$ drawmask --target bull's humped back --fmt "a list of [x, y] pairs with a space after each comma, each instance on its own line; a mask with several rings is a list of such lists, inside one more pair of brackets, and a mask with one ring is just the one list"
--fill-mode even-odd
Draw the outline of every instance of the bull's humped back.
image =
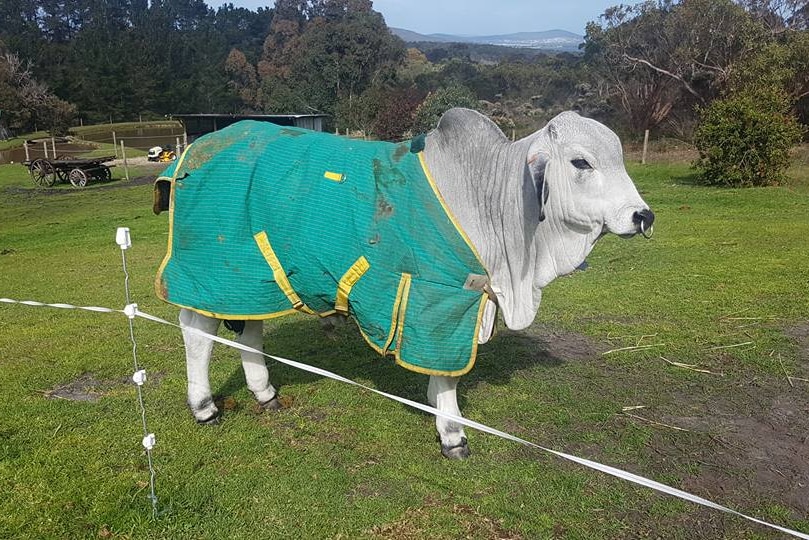
[[181, 158], [173, 172], [170, 247], [157, 281], [158, 295], [169, 302], [220, 318], [261, 319], [289, 313], [292, 308], [321, 314], [333, 312], [341, 290], [347, 312], [355, 318], [368, 342], [381, 353], [394, 353], [398, 361], [415, 370], [430, 373], [462, 373], [471, 367], [475, 355], [478, 320], [486, 297], [481, 292], [463, 288], [470, 275], [486, 275], [472, 247], [453, 222], [426, 175], [419, 155], [411, 150], [411, 143], [370, 143], [297, 128], [283, 127], [264, 122], [244, 121], [198, 139]]

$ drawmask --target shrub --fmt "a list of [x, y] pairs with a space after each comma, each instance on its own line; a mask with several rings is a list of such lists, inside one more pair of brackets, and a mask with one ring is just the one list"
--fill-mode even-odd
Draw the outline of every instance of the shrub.
[[700, 123], [695, 132], [694, 143], [701, 155], [694, 165], [700, 172], [701, 179], [705, 184], [737, 187], [775, 185], [783, 182], [789, 163], [789, 150], [800, 141], [802, 131], [796, 119], [789, 113], [789, 102], [782, 91], [771, 89], [751, 91], [743, 91], [729, 98], [716, 100], [700, 112]]
[[474, 94], [466, 87], [459, 85], [452, 85], [454, 86], [445, 87], [430, 93], [418, 107], [415, 116], [413, 130], [414, 133], [424, 133], [436, 127], [441, 115], [449, 109], [455, 107], [463, 107], [473, 109], [478, 109], [478, 101]]
[[380, 140], [395, 141], [401, 140], [406, 134], [412, 130], [416, 110], [424, 95], [414, 88], [407, 88], [392, 91], [385, 94], [375, 119], [373, 130], [375, 134]]

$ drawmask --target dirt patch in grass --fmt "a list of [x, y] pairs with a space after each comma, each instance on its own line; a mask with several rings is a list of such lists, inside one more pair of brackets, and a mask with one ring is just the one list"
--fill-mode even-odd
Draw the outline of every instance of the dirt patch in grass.
[[804, 392], [785, 393], [766, 391], [759, 387], [747, 392], [745, 401], [757, 404], [748, 411], [742, 410], [733, 402], [714, 401], [709, 415], [701, 416], [669, 416], [666, 420], [685, 428], [709, 436], [704, 444], [691, 448], [686, 458], [699, 465], [698, 473], [684, 477], [683, 485], [685, 489], [708, 494], [721, 500], [778, 502], [796, 512], [796, 517], [809, 514], [809, 420], [806, 413], [809, 409], [809, 400]]
[[805, 363], [809, 363], [809, 321], [787, 328], [784, 333], [798, 345], [798, 356], [801, 361]]
[[[479, 360], [474, 368], [463, 380], [467, 382], [497, 383], [509, 373], [536, 365], [553, 366], [561, 365], [565, 362], [578, 362], [594, 360], [609, 348], [605, 345], [585, 335], [542, 324], [535, 324], [527, 330], [515, 331], [499, 328], [496, 336], [479, 350], [478, 356]], [[508, 362], [503, 362], [501, 358], [508, 358]]]
[[[532, 357], [524, 363], [552, 366], [573, 362], [586, 366], [583, 373], [573, 369], [561, 370], [561, 380], [580, 392], [582, 401], [593, 399], [587, 385], [601, 387], [599, 380], [590, 378], [594, 372], [609, 379], [609, 394], [623, 400], [627, 395], [649, 407], [629, 412], [642, 418], [628, 416], [617, 407], [614, 416], [596, 426], [584, 418], [557, 429], [546, 423], [538, 433], [515, 422], [505, 428], [533, 440], [547, 440], [551, 446], [657, 480], [737, 510], [785, 526], [789, 520], [805, 520], [809, 512], [809, 383], [793, 379], [792, 387], [786, 377], [743, 370], [736, 359], [729, 358], [724, 376], [705, 374], [682, 379], [671, 377], [649, 379], [650, 370], [633, 370], [630, 366], [606, 362], [601, 354], [610, 347], [589, 337], [540, 325], [524, 332], [500, 334], [505, 350]], [[673, 510], [654, 519], [660, 530], [682, 530], [682, 538], [750, 538], [753, 530], [768, 537], [766, 530], [715, 510], [689, 507], [684, 511]], [[656, 537], [656, 529], [650, 529], [649, 513], [632, 510], [623, 517], [629, 537]], [[805, 366], [809, 361], [809, 322], [784, 330], [800, 346], [799, 361]], [[607, 433], [607, 444], [593, 444], [568, 441], [570, 432], [597, 431]], [[507, 454], [515, 459], [526, 459], [537, 454], [534, 450], [518, 446]], [[646, 432], [642, 443], [623, 447], [640, 429]], [[546, 371], [527, 370], [534, 376], [557, 376]]]
[[[129, 377], [125, 377], [114, 379], [98, 379], [91, 373], [84, 373], [75, 380], [64, 384], [58, 385], [53, 388], [43, 392], [44, 397], [50, 399], [62, 399], [72, 401], [77, 401], [94, 402], [98, 400], [115, 389], [128, 385], [134, 384]], [[157, 384], [164, 377], [164, 373], [149, 373], [148, 378], [149, 384]]]
[[353, 501], [364, 499], [379, 498], [384, 498], [389, 496], [393, 493], [393, 489], [388, 485], [382, 483], [372, 482], [374, 483], [364, 482], [353, 487], [346, 495], [347, 499]]
[[[638, 412], [646, 418], [687, 431], [680, 431], [661, 425], [652, 426], [654, 432], [638, 456], [627, 469], [647, 477], [664, 478], [664, 482], [747, 514], [784, 525], [786, 519], [804, 520], [809, 512], [809, 396], [806, 388], [790, 387], [785, 378], [743, 377], [706, 377], [704, 383], [691, 385], [687, 391], [658, 387], [656, 391], [664, 405]], [[676, 513], [658, 518], [658, 523], [664, 530], [679, 529], [690, 532], [682, 538], [722, 538], [734, 535], [733, 530], [740, 530], [739, 537], [747, 538], [751, 529], [765, 531], [717, 511], [689, 509], [687, 514]], [[648, 516], [644, 513], [634, 520], [630, 514], [626, 518], [634, 534], [648, 526]], [[649, 424], [627, 418], [638, 426], [649, 428]], [[776, 512], [774, 517], [765, 512]]]
[[593, 359], [598, 357], [609, 348], [606, 345], [597, 341], [590, 337], [577, 333], [554, 328], [546, 325], [538, 325], [533, 332], [542, 354], [548, 357], [572, 361], [580, 361]]
[[[809, 515], [809, 383], [795, 379], [789, 380], [785, 377], [753, 377], [746, 382], [725, 384], [713, 393], [713, 398], [697, 410], [703, 414], [685, 416], [671, 415], [666, 418], [680, 426], [708, 436], [705, 444], [691, 449], [689, 457], [700, 465], [699, 472], [684, 479], [684, 487], [741, 503], [755, 501], [786, 506], [796, 519]], [[804, 369], [809, 361], [809, 321], [785, 329], [785, 334], [798, 344], [798, 359]], [[679, 401], [685, 410], [695, 407], [684, 395]]]

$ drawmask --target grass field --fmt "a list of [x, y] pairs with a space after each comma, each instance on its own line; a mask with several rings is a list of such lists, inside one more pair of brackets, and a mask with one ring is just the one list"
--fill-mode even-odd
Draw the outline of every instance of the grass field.
[[[131, 383], [132, 359], [126, 320], [123, 316], [0, 304], [0, 538], [544, 538], [776, 538], [777, 534], [738, 518], [667, 497], [518, 445], [467, 429], [473, 456], [462, 463], [441, 459], [431, 418], [352, 387], [273, 364], [270, 371], [289, 408], [277, 414], [258, 414], [245, 384], [236, 352], [219, 346], [212, 364], [212, 382], [226, 412], [220, 427], [197, 427], [185, 406], [185, 372], [181, 339], [176, 329], [136, 320], [139, 358], [150, 374], [144, 389], [150, 430], [158, 435], [154, 454], [160, 515], [152, 518], [139, 412]], [[683, 489], [760, 518], [809, 533], [809, 295], [809, 159], [797, 155], [790, 186], [739, 190], [698, 187], [686, 164], [670, 163], [628, 167], [658, 217], [653, 240], [605, 238], [590, 257], [588, 270], [558, 280], [547, 288], [536, 324], [524, 332], [501, 330], [492, 343], [482, 347], [476, 368], [460, 382], [460, 406], [467, 417], [552, 448], [613, 465]], [[35, 190], [20, 165], [0, 165], [0, 297], [122, 308], [125, 302], [120, 250], [113, 240], [116, 226], [129, 226], [134, 246], [127, 254], [133, 300], [146, 312], [176, 321], [176, 310], [155, 300], [151, 283], [166, 246], [167, 220], [152, 214], [150, 184], [118, 181], [84, 189]], [[296, 316], [267, 324], [266, 351], [320, 366], [384, 391], [424, 402], [427, 381], [374, 354], [351, 326], [324, 335], [315, 319]]]
[[[98, 134], [105, 134], [117, 130], [147, 129], [168, 128], [182, 129], [180, 122], [169, 120], [162, 120], [160, 121], [128, 122], [109, 124], [102, 124], [83, 126], [75, 126], [69, 129], [69, 134], [77, 136], [80, 138], [87, 137]], [[27, 140], [50, 137], [50, 133], [46, 131], [39, 131], [4, 140], [0, 140], [0, 151], [22, 146], [24, 140]]]

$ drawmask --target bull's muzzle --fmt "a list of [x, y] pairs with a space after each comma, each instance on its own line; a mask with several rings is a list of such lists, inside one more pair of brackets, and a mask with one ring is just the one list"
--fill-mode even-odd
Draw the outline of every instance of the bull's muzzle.
[[655, 217], [653, 212], [649, 209], [643, 209], [645, 210], [638, 211], [634, 213], [632, 218], [634, 223], [638, 226], [641, 234], [647, 239], [652, 237], [653, 233], [653, 225]]

